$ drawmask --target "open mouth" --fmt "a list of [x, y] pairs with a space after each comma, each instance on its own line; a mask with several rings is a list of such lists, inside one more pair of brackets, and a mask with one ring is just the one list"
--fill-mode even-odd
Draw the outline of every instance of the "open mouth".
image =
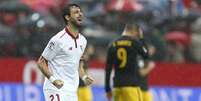
[[82, 22], [82, 18], [78, 18], [78, 21], [81, 22]]

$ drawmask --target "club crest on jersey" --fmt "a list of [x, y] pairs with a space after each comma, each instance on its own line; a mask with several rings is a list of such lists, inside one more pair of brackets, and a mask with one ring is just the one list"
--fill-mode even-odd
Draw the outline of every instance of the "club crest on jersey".
[[55, 45], [55, 43], [54, 42], [50, 42], [49, 45], [49, 47], [48, 48], [52, 50], [54, 49]]

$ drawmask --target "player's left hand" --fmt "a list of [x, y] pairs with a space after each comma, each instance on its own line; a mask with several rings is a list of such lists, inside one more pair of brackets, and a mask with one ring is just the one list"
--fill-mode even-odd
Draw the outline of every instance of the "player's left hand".
[[91, 85], [94, 81], [94, 80], [91, 76], [87, 75], [86, 75], [82, 77], [82, 79], [84, 82], [86, 86]]

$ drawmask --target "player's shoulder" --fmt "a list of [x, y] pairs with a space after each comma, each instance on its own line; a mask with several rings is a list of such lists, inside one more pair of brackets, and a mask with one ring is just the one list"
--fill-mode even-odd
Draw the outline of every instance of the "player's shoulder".
[[61, 43], [62, 39], [61, 37], [65, 35], [65, 31], [63, 30], [60, 31], [51, 38], [50, 41], [57, 42], [57, 43]]
[[60, 31], [56, 34], [55, 34], [54, 38], [55, 36], [55, 39], [61, 40], [62, 38], [66, 33], [66, 31], [64, 29]]
[[114, 46], [112, 45], [119, 41], [122, 40], [122, 37], [118, 37], [114, 39], [110, 42], [109, 46]]
[[80, 37], [82, 41], [87, 42], [87, 40], [85, 36], [83, 34], [79, 33], [79, 37]]
[[118, 39], [116, 39], [118, 38], [114, 39], [109, 43], [107, 47], [108, 49], [116, 47], [116, 43]]

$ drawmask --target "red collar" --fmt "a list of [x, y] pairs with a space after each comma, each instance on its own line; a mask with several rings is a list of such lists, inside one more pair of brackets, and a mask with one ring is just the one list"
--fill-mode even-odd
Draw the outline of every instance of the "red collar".
[[69, 30], [67, 27], [65, 29], [66, 33], [72, 37], [74, 39], [78, 39], [79, 37], [79, 33], [76, 37], [74, 36], [73, 35]]

